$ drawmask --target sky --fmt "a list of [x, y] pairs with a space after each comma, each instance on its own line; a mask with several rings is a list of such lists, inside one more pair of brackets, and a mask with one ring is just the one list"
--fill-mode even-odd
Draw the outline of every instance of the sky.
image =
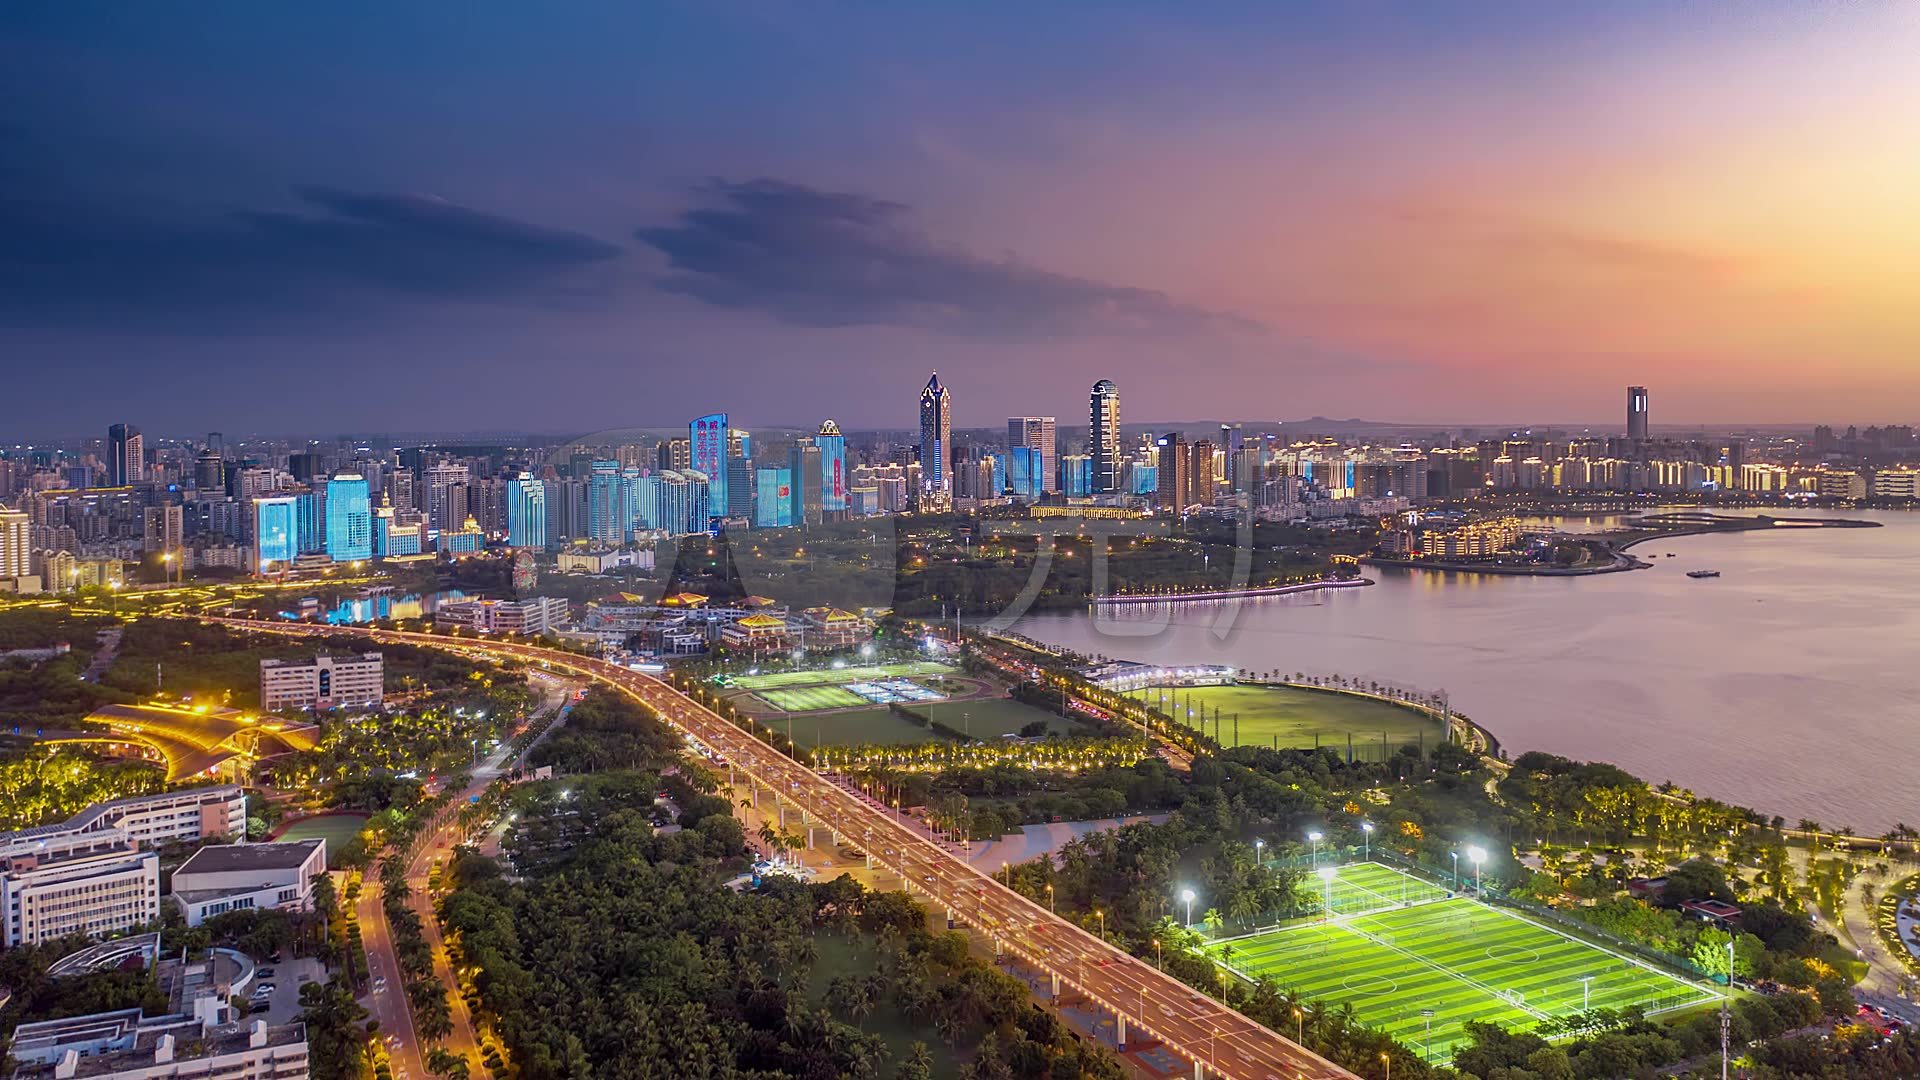
[[722, 409], [747, 426], [910, 427], [928, 370], [939, 369], [963, 429], [1033, 412], [1083, 424], [1092, 381], [1116, 380], [1126, 421], [1348, 417], [1442, 425], [1513, 422], [1620, 425], [1625, 384], [1652, 386], [1654, 424], [1914, 422], [1920, 397], [1920, 6], [1888, 3], [1062, 4], [563, 3], [87, 4], [14, 0], [0, 19], [0, 441], [88, 432], [122, 419], [155, 431], [589, 430], [666, 425]]

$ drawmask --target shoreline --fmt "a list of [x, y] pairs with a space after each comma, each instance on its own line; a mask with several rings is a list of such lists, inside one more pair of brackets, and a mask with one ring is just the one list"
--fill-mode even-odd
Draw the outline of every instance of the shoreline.
[[1772, 531], [1776, 530], [1880, 528], [1880, 522], [1844, 519], [1756, 516], [1729, 516], [1681, 511], [1638, 516], [1652, 530], [1641, 536], [1623, 537], [1619, 534], [1560, 534], [1584, 544], [1602, 549], [1612, 557], [1606, 565], [1571, 567], [1551, 567], [1363, 556], [1359, 562], [1370, 566], [1503, 576], [1549, 577], [1584, 577], [1652, 568], [1656, 564], [1629, 553], [1629, 549], [1642, 544], [1688, 536]]
[[1155, 595], [1135, 596], [1112, 595], [1092, 598], [1093, 605], [1119, 605], [1198, 602], [1286, 595], [1332, 589], [1366, 587], [1374, 584], [1373, 579], [1361, 578], [1333, 579], [1282, 586]]

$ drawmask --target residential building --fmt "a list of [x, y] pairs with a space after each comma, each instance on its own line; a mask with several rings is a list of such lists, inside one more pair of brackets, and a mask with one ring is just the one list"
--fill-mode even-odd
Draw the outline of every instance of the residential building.
[[260, 665], [260, 694], [262, 710], [272, 712], [287, 709], [326, 709], [338, 707], [379, 707], [384, 701], [384, 667], [382, 654], [378, 652], [345, 655], [318, 654], [310, 660], [261, 660]]
[[1193, 461], [1192, 448], [1187, 444], [1183, 435], [1177, 432], [1160, 439], [1157, 470], [1158, 485], [1156, 505], [1159, 509], [1177, 514], [1182, 513], [1194, 502], [1191, 474]]
[[1872, 493], [1874, 498], [1901, 499], [1911, 500], [1920, 497], [1920, 471], [1912, 468], [1880, 469], [1874, 473], [1872, 481]]
[[144, 482], [145, 476], [144, 441], [139, 429], [131, 424], [112, 424], [108, 430], [108, 458], [107, 467], [109, 487], [124, 487]]
[[310, 910], [314, 881], [326, 873], [326, 844], [323, 838], [272, 843], [204, 846], [193, 853], [172, 875], [169, 897], [182, 913], [189, 928], [201, 925], [205, 920], [232, 911], [255, 909]]
[[27, 513], [10, 510], [0, 505], [0, 579], [16, 579], [28, 577], [31, 573], [31, 548], [32, 519]]

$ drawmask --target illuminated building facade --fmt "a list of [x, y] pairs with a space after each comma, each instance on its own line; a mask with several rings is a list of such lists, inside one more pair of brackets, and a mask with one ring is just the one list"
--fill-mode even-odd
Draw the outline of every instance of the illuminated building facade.
[[254, 542], [254, 566], [263, 573], [275, 566], [286, 567], [300, 555], [298, 498], [289, 495], [253, 499], [252, 531]]
[[723, 514], [729, 505], [727, 494], [726, 463], [730, 444], [727, 413], [714, 413], [694, 419], [689, 424], [691, 455], [690, 469], [707, 478], [707, 502], [714, 513]]
[[370, 559], [373, 554], [372, 529], [372, 512], [369, 488], [366, 479], [358, 474], [340, 473], [328, 481], [325, 505], [326, 531], [326, 552], [336, 563]]
[[952, 478], [949, 474], [952, 442], [951, 396], [934, 371], [923, 389], [920, 399], [920, 427], [919, 460], [921, 468], [921, 481], [924, 489], [932, 491], [951, 490]]
[[820, 455], [820, 499], [822, 512], [826, 515], [843, 515], [848, 509], [848, 496], [849, 478], [845, 438], [832, 419], [824, 421], [813, 442]]
[[1121, 446], [1120, 441], [1120, 402], [1116, 384], [1103, 378], [1093, 385], [1090, 397], [1089, 455], [1092, 461], [1092, 492], [1097, 495], [1116, 494], [1120, 489]]
[[544, 549], [547, 545], [548, 530], [545, 485], [524, 470], [508, 483], [506, 494], [507, 542], [509, 547], [519, 549]]

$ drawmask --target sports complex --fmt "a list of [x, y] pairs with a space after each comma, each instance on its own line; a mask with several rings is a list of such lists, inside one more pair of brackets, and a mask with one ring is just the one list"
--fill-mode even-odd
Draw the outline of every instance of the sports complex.
[[1328, 915], [1211, 942], [1205, 947], [1216, 963], [1245, 980], [1269, 977], [1301, 1000], [1351, 1007], [1357, 1019], [1442, 1062], [1466, 1039], [1467, 1021], [1492, 1022], [1512, 1030], [1530, 1030], [1543, 1020], [1598, 1009], [1621, 1010], [1637, 1006], [1649, 1015], [1718, 1001], [1720, 990], [1575, 937], [1511, 911], [1451, 892], [1442, 886], [1374, 861], [1331, 867], [1331, 876], [1308, 880], [1321, 891]]
[[1067, 734], [1076, 730], [1073, 721], [1009, 698], [1000, 686], [939, 661], [919, 660], [726, 677], [718, 681], [730, 702], [804, 746], [923, 743], [942, 737], [895, 714], [890, 707], [897, 704], [977, 739], [992, 739], [1014, 735], [1035, 722], [1045, 723], [1049, 732]]

